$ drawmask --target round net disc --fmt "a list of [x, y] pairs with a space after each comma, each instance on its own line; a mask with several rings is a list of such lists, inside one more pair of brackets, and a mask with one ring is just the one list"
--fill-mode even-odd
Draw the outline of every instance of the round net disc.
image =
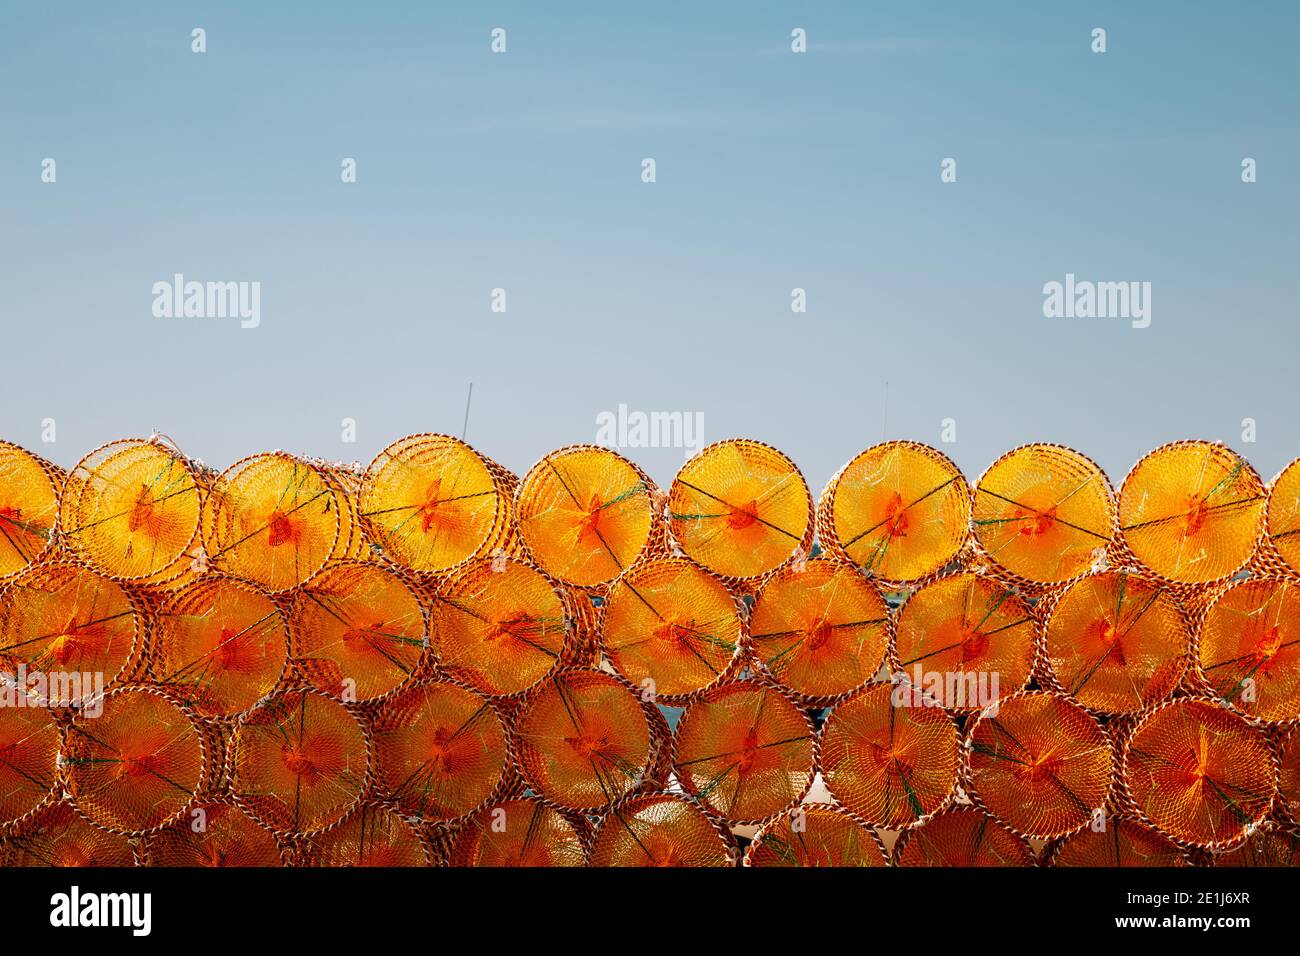
[[475, 692], [448, 682], [414, 685], [386, 703], [375, 720], [376, 779], [379, 789], [407, 814], [431, 821], [451, 820], [467, 815], [492, 798], [507, 781], [510, 764], [505, 726], [489, 701]]
[[734, 865], [734, 851], [731, 841], [718, 825], [688, 800], [673, 794], [659, 794], [630, 799], [615, 805], [602, 820], [593, 842], [588, 865], [594, 867], [728, 867]]
[[238, 807], [225, 803], [205, 803], [193, 808], [181, 820], [161, 831], [150, 839], [146, 853], [146, 865], [160, 867], [279, 867], [283, 862], [280, 847], [275, 837]]
[[364, 788], [368, 770], [368, 741], [362, 726], [343, 705], [317, 692], [297, 690], [274, 695], [240, 719], [231, 746], [232, 790], [251, 815], [277, 833], [310, 832], [322, 829], [341, 818], [358, 802]]
[[289, 615], [291, 653], [296, 667], [314, 688], [345, 700], [368, 701], [394, 691], [416, 671], [425, 649], [427, 630], [423, 607], [415, 593], [397, 575], [373, 563], [343, 562], [331, 565], [304, 585], [296, 594]]
[[1097, 464], [1082, 454], [1060, 446], [1040, 443], [1023, 446], [1002, 456], [987, 469], [976, 485], [973, 506], [973, 526], [979, 548], [995, 565], [1019, 579], [1037, 585], [1059, 584], [1086, 572], [1109, 545], [1113, 532], [1115, 505], [1109, 480]]
[[1057, 687], [1087, 708], [1105, 714], [1132, 714], [1169, 696], [1181, 681], [1187, 666], [1191, 638], [1188, 624], [1175, 597], [1149, 580], [1123, 572], [1102, 572], [1079, 579], [1062, 594], [1051, 609], [1043, 633], [1044, 660]]
[[515, 726], [517, 753], [522, 774], [532, 790], [559, 807], [588, 811], [605, 807], [646, 783], [655, 753], [650, 724], [637, 695], [619, 679], [596, 671], [562, 671], [534, 690], [525, 701]]
[[0, 842], [0, 864], [12, 867], [130, 867], [134, 865], [134, 852], [127, 836], [89, 824], [67, 801], [50, 806], [25, 823], [11, 836]]
[[535, 799], [526, 797], [506, 801], [487, 807], [469, 819], [458, 833], [450, 853], [450, 865], [461, 867], [581, 867], [585, 862], [583, 839], [573, 821], [563, 814]]
[[339, 535], [341, 522], [335, 490], [318, 468], [282, 451], [248, 457], [220, 474], [204, 500], [202, 511], [202, 535], [208, 563], [212, 568], [249, 581], [273, 593], [288, 590], [306, 581], [331, 558]]
[[812, 784], [816, 735], [807, 715], [780, 691], [753, 681], [736, 681], [714, 687], [689, 704], [678, 722], [674, 738], [673, 767], [682, 786], [713, 812], [733, 823], [759, 823], [800, 802]]
[[152, 671], [156, 681], [170, 690], [184, 702], [205, 715], [231, 717], [247, 711], [276, 687], [285, 671], [288, 647], [287, 625], [276, 605], [260, 591], [231, 579], [205, 578], [179, 591], [163, 606], [154, 622]]
[[836, 801], [871, 825], [895, 830], [910, 827], [939, 811], [952, 799], [957, 783], [959, 764], [959, 741], [957, 728], [951, 717], [938, 706], [897, 702], [895, 685], [875, 684], [835, 707], [827, 717], [822, 732], [820, 767], [825, 784]]
[[421, 867], [429, 865], [425, 849], [416, 831], [399, 815], [381, 806], [363, 804], [342, 820], [308, 838], [303, 855], [306, 865], [318, 867]]
[[832, 805], [805, 804], [773, 820], [759, 832], [744, 854], [744, 865], [755, 867], [882, 867], [888, 864], [887, 856], [878, 836], [870, 829], [842, 809]]
[[106, 445], [85, 457], [67, 477], [60, 499], [59, 525], [62, 537], [68, 548], [89, 565], [107, 575], [125, 579], [145, 579], [161, 573], [183, 559], [199, 533], [200, 491], [190, 464], [174, 450], [154, 440], [125, 440]]
[[0, 440], [0, 579], [17, 573], [36, 561], [46, 553], [56, 521], [58, 489], [54, 467], [19, 446]]
[[1149, 453], [1136, 464], [1124, 481], [1119, 498], [1119, 526], [1125, 544], [1141, 565], [1170, 582], [1200, 584], [1222, 580], [1236, 573], [1250, 559], [1261, 529], [1264, 489], [1260, 478], [1247, 462], [1224, 445], [1197, 441], [1169, 443]]
[[654, 558], [638, 564], [612, 585], [602, 610], [601, 646], [615, 669], [660, 701], [681, 701], [728, 675], [739, 657], [742, 626], [738, 602], [719, 578], [684, 558]]
[[566, 604], [561, 589], [523, 561], [501, 557], [472, 561], [437, 593], [433, 605], [430, 628], [434, 656], [445, 674], [492, 696], [509, 696], [527, 691], [559, 666], [565, 647], [567, 632]]
[[1210, 694], [1250, 717], [1270, 721], [1287, 721], [1300, 717], [1300, 585], [1285, 579], [1255, 579], [1231, 585], [1214, 600], [1200, 626], [1197, 652], [1200, 675]]
[[398, 563], [419, 572], [445, 572], [490, 548], [499, 522], [509, 511], [488, 461], [461, 440], [441, 435], [417, 435], [399, 440], [379, 453], [364, 475], [359, 496], [359, 514], [370, 538]]
[[186, 711], [158, 691], [141, 688], [123, 688], [104, 696], [101, 715], [94, 717], [88, 712], [77, 717], [67, 731], [63, 761], [68, 792], [80, 811], [97, 824], [124, 833], [144, 833], [160, 827], [181, 816], [207, 778], [208, 741]]
[[1259, 828], [1239, 846], [1221, 853], [1213, 854], [1212, 865], [1219, 867], [1291, 867], [1300, 866], [1300, 835], [1266, 823]]
[[1005, 867], [1034, 866], [1036, 862], [1030, 843], [978, 808], [970, 806], [955, 806], [933, 817], [920, 826], [902, 833], [893, 851], [896, 866], [923, 867]]
[[770, 572], [790, 560], [798, 550], [805, 554], [810, 550], [813, 525], [813, 503], [805, 481], [794, 463], [780, 451], [753, 440], [729, 440], [706, 447], [682, 466], [669, 489], [668, 508], [671, 533], [686, 554], [711, 571], [728, 578], [747, 581]]
[[971, 490], [953, 461], [933, 448], [911, 442], [893, 441], [870, 447], [847, 464], [830, 482], [819, 508], [818, 522], [824, 546], [848, 561], [889, 582], [916, 582], [940, 571], [958, 556], [968, 538], [971, 513]]
[[1087, 825], [1105, 805], [1112, 784], [1113, 760], [1111, 742], [1098, 722], [1084, 710], [1056, 693], [1024, 692], [1008, 698], [996, 705], [996, 713], [984, 712], [970, 727], [968, 741], [968, 776], [972, 798], [1010, 828], [1026, 836], [1047, 839], [1068, 834]]
[[1279, 813], [1294, 826], [1300, 821], [1300, 733], [1293, 728], [1283, 738], [1280, 744], [1280, 764], [1278, 806]]
[[1278, 771], [1266, 738], [1243, 719], [1211, 701], [1202, 699], [1182, 699], [1154, 708], [1134, 730], [1122, 752], [1121, 769], [1125, 789], [1142, 815], [1161, 831], [1181, 842], [1204, 847], [1232, 844], [1243, 838], [1267, 813], [1277, 787]]
[[768, 676], [805, 703], [828, 703], [860, 688], [878, 674], [889, 644], [891, 624], [888, 606], [874, 585], [851, 567], [826, 559], [816, 559], [790, 566], [768, 579], [758, 593], [750, 613], [749, 639], [755, 661]]
[[960, 572], [934, 580], [910, 595], [898, 615], [894, 653], [898, 675], [916, 695], [921, 695], [957, 712], [979, 709], [1023, 688], [1031, 677], [1035, 651], [1035, 627], [1031, 612], [1023, 601], [998, 582], [974, 573]]
[[46, 677], [44, 690], [36, 689], [35, 696], [54, 705], [81, 705], [101, 689], [85, 678], [101, 675], [105, 686], [122, 676], [131, 663], [143, 627], [136, 607], [123, 589], [111, 580], [70, 562], [34, 566], [16, 577], [0, 598], [0, 667], [14, 675], [22, 668], [29, 674]]
[[20, 688], [10, 689], [12, 685], [0, 687], [0, 696], [7, 697], [0, 709], [0, 829], [32, 813], [54, 798], [58, 788], [58, 769], [60, 746], [59, 731], [51, 712], [32, 699]]
[[1190, 865], [1187, 854], [1161, 834], [1137, 821], [1125, 818], [1111, 818], [1106, 820], [1106, 830], [1095, 830], [1090, 826], [1060, 840], [1044, 851], [1044, 864], [1059, 867], [1185, 867]]
[[1269, 488], [1265, 516], [1265, 533], [1268, 541], [1289, 571], [1300, 573], [1300, 457], [1288, 465], [1273, 481]]
[[646, 551], [654, 524], [653, 484], [635, 465], [609, 449], [586, 445], [564, 448], [547, 455], [525, 475], [516, 494], [520, 535], [527, 552], [540, 569], [560, 581], [582, 588], [598, 588], [610, 582]]

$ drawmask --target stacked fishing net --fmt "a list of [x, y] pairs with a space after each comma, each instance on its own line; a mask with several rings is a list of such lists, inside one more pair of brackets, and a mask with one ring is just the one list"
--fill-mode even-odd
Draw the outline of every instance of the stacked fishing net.
[[[690, 458], [665, 492], [616, 451], [580, 444], [547, 454], [520, 479], [455, 437], [417, 434], [389, 445], [365, 468], [272, 451], [214, 473], [159, 436], [97, 448], [67, 474], [16, 446], [0, 443], [0, 668], [10, 676], [0, 722], [0, 862], [16, 865], [750, 865], [932, 866], [1290, 864], [1300, 843], [1300, 634], [1300, 468], [1291, 465], [1267, 489], [1245, 461], [1217, 443], [1177, 442], [1142, 458], [1117, 492], [1095, 462], [1061, 445], [1030, 444], [1001, 456], [972, 486], [946, 455], [914, 442], [885, 442], [855, 456], [815, 499], [793, 461], [760, 441], [724, 440]], [[24, 682], [30, 674], [100, 674], [104, 686]]]

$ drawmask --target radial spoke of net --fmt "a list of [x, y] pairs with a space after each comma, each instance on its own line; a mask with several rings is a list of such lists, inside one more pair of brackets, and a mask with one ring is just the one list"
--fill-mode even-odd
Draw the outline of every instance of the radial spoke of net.
[[[84, 525], [64, 530], [64, 535], [76, 535], [102, 524], [119, 519], [133, 513], [137, 506], [133, 506], [117, 513], [99, 518]], [[191, 486], [180, 491], [169, 493], [150, 502], [156, 505], [175, 497], [181, 496], [198, 490], [196, 486]]]
[[[1102, 534], [1073, 523], [1050, 513], [1062, 502], [1058, 502], [1047, 511], [1042, 510], [1008, 497], [1003, 496], [986, 488], [980, 488], [981, 492], [1002, 501], [1031, 512], [1041, 517], [1049, 517], [1055, 522], [1104, 541], [1109, 539], [1109, 535]], [[1023, 516], [996, 519], [985, 519], [975, 522], [981, 525], [1015, 522], [1023, 520]]]
[[[271, 528], [272, 520], [264, 524], [209, 556], [210, 557], [219, 557], [239, 546], [245, 542]], [[330, 488], [326, 487], [307, 500], [289, 509], [277, 517], [282, 520], [311, 504], [319, 498], [332, 493]]]
[[[744, 510], [733, 505], [724, 499], [714, 495], [680, 478], [678, 480], [681, 485], [722, 504], [733, 512], [740, 512]], [[801, 542], [801, 538], [789, 531], [768, 521], [755, 513], [752, 518], [761, 524], [797, 542]], [[680, 514], [676, 517], [685, 517]]]
[[[89, 627], [123, 617], [135, 614], [134, 608], [82, 623], [72, 625], [73, 633], [77, 632]], [[22, 641], [0, 647], [0, 651], [10, 650], [40, 641], [47, 640], [66, 635], [69, 629], [66, 628], [62, 630], [41, 635]]]
[[[1137, 524], [1120, 527], [1125, 532], [1144, 529], [1151, 526], [1179, 520], [1190, 517], [1196, 512], [1190, 509], [1186, 512], [1148, 520]], [[1250, 497], [1207, 507], [1198, 510], [1203, 514], [1221, 511], [1226, 509], [1248, 505], [1264, 499], [1264, 495], [1255, 495]]]
[[941, 491], [960, 477], [959, 475], [953, 475], [935, 488], [916, 499], [894, 514], [883, 519], [876, 524], [858, 534], [842, 545], [847, 549], [862, 538], [878, 529], [890, 520], [907, 511]]

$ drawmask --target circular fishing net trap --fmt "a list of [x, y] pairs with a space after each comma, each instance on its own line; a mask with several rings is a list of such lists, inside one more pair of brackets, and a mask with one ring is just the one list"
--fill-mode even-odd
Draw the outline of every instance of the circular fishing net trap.
[[687, 706], [677, 725], [673, 742], [673, 768], [682, 787], [714, 813], [732, 823], [760, 823], [799, 803], [812, 785], [815, 757], [815, 731], [807, 715], [780, 691], [756, 681], [733, 681], [712, 688]]
[[1133, 714], [1168, 697], [1181, 682], [1189, 661], [1191, 634], [1181, 606], [1170, 592], [1137, 574], [1107, 571], [1083, 577], [1045, 602], [1042, 648], [1047, 681], [1091, 711], [1112, 715]]
[[1264, 489], [1258, 474], [1245, 460], [1222, 444], [1199, 441], [1185, 441], [1163, 445], [1140, 459], [1125, 479], [1119, 497], [1120, 557], [1130, 555], [1139, 565], [1174, 585], [1196, 585], [1223, 581], [1235, 574], [1250, 560], [1261, 531]]
[[205, 716], [234, 717], [248, 710], [277, 687], [285, 671], [288, 649], [287, 624], [274, 602], [255, 588], [232, 579], [207, 576], [175, 593], [161, 608], [154, 622], [152, 660], [153, 679]]
[[806, 803], [775, 819], [761, 829], [745, 852], [743, 864], [752, 867], [883, 867], [888, 865], [888, 856], [879, 837], [874, 831], [843, 808], [828, 804]]
[[1264, 529], [1260, 550], [1262, 562], [1272, 573], [1292, 576], [1300, 575], [1300, 457], [1281, 470], [1268, 487], [1265, 510]]
[[1183, 867], [1191, 865], [1186, 852], [1161, 834], [1136, 820], [1123, 817], [1105, 818], [1105, 830], [1094, 829], [1091, 825], [1046, 847], [1043, 854], [1044, 865], [1060, 867], [1135, 867], [1150, 868]]
[[1272, 722], [1300, 719], [1300, 584], [1290, 580], [1262, 578], [1233, 583], [1217, 594], [1202, 620], [1197, 637], [1197, 663], [1200, 680], [1208, 693], [1249, 717]]
[[893, 669], [912, 694], [955, 711], [977, 710], [1025, 687], [1032, 673], [1035, 654], [1035, 624], [1028, 606], [1001, 583], [972, 572], [958, 572], [936, 579], [910, 594], [897, 616]]
[[519, 767], [530, 789], [558, 807], [587, 812], [600, 810], [650, 783], [663, 741], [655, 739], [647, 705], [627, 683], [603, 672], [582, 670], [563, 670], [529, 693], [515, 719], [514, 730]]
[[63, 760], [67, 790], [80, 812], [99, 826], [127, 834], [144, 834], [166, 825], [181, 816], [207, 781], [210, 768], [209, 741], [184, 708], [156, 689], [130, 687], [108, 693], [102, 701], [102, 715], [92, 716], [88, 711], [77, 716], [66, 732]]
[[753, 440], [728, 440], [708, 446], [684, 464], [671, 485], [667, 503], [670, 534], [683, 552], [712, 572], [739, 583], [749, 583], [811, 550], [814, 527], [813, 500], [802, 475], [789, 457], [771, 447]]
[[444, 435], [422, 434], [401, 439], [381, 451], [364, 473], [359, 493], [358, 512], [368, 536], [394, 561], [417, 572], [444, 573], [481, 554], [490, 554], [507, 543], [513, 515], [512, 498], [515, 487], [508, 473], [459, 439]]
[[601, 589], [648, 551], [661, 547], [663, 529], [657, 514], [654, 483], [635, 465], [612, 450], [592, 445], [573, 445], [547, 454], [521, 480], [516, 499], [520, 537], [529, 556], [540, 570], [565, 583], [584, 589]]
[[1104, 555], [1114, 534], [1115, 502], [1109, 479], [1097, 464], [1084, 455], [1063, 446], [1035, 442], [1010, 451], [991, 464], [974, 487], [973, 524], [978, 552], [991, 564], [990, 572], [1030, 591], [1062, 583], [1088, 571]]
[[476, 692], [445, 681], [412, 686], [385, 703], [374, 719], [376, 782], [380, 792], [406, 814], [431, 821], [445, 821], [463, 817], [497, 796], [513, 779], [506, 726], [491, 703]]
[[1256, 829], [1253, 834], [1237, 847], [1212, 855], [1212, 865], [1218, 867], [1264, 867], [1269, 868], [1292, 867], [1300, 865], [1300, 834], [1288, 831], [1277, 825], [1266, 822]]
[[1293, 727], [1283, 734], [1278, 744], [1280, 758], [1279, 789], [1276, 806], [1278, 814], [1294, 829], [1300, 829], [1300, 731]]
[[915, 584], [943, 570], [960, 555], [969, 537], [972, 493], [964, 477], [949, 458], [931, 447], [909, 441], [893, 441], [870, 447], [844, 466], [829, 482], [820, 499], [817, 512], [818, 537], [824, 549], [890, 584]]
[[157, 583], [182, 575], [192, 561], [189, 551], [199, 536], [200, 490], [193, 467], [177, 450], [157, 439], [116, 441], [91, 452], [69, 473], [60, 496], [59, 525], [61, 538], [66, 547], [89, 566], [111, 577]]
[[201, 528], [207, 563], [214, 569], [251, 582], [273, 593], [285, 591], [304, 583], [333, 557], [342, 524], [336, 490], [321, 470], [292, 455], [280, 451], [244, 458], [217, 477], [203, 502]]
[[25, 822], [10, 836], [0, 841], [0, 865], [11, 867], [132, 867], [135, 862], [133, 848], [128, 837], [88, 823], [67, 800], [49, 806]]
[[1013, 830], [1029, 838], [1047, 839], [1064, 836], [1085, 826], [1103, 811], [1111, 789], [1114, 766], [1111, 742], [1099, 723], [1086, 711], [1057, 694], [1024, 691], [1000, 701], [994, 712], [984, 711], [969, 728], [966, 789], [973, 800]]
[[228, 802], [212, 802], [196, 805], [178, 821], [149, 839], [144, 856], [145, 865], [159, 867], [278, 867], [284, 863], [280, 845], [272, 833], [260, 825], [238, 807]]
[[369, 764], [368, 739], [360, 723], [345, 706], [317, 691], [296, 690], [273, 695], [240, 719], [230, 747], [231, 790], [250, 815], [277, 833], [310, 833], [336, 822], [358, 803], [366, 783]]
[[901, 703], [897, 698], [902, 689], [890, 684], [873, 684], [830, 712], [822, 729], [820, 768], [826, 787], [837, 802], [873, 826], [894, 829], [911, 828], [944, 808], [954, 796], [960, 763], [958, 730], [952, 718], [938, 706], [906, 697]]
[[1209, 699], [1185, 698], [1155, 706], [1137, 725], [1121, 749], [1121, 770], [1124, 789], [1144, 819], [1175, 840], [1196, 846], [1212, 848], [1235, 845], [1261, 821], [1269, 809], [1277, 789], [1278, 767], [1266, 737], [1239, 717]]
[[0, 695], [4, 700], [4, 706], [0, 706], [0, 833], [23, 820], [55, 799], [59, 792], [59, 758], [61, 742], [60, 734], [52, 713], [30, 697], [23, 687], [9, 684], [10, 675], [4, 675], [5, 684], [0, 686]]
[[16, 445], [0, 440], [0, 580], [19, 572], [43, 557], [49, 549], [58, 513], [57, 499], [63, 478], [56, 467]]
[[953, 807], [929, 819], [922, 825], [903, 832], [894, 847], [893, 858], [895, 865], [906, 867], [1007, 867], [1034, 866], [1036, 862], [1031, 846], [1026, 840], [977, 807], [961, 805]]
[[319, 867], [420, 867], [429, 865], [429, 858], [425, 846], [416, 830], [398, 814], [379, 805], [363, 804], [337, 823], [306, 838], [300, 853], [300, 865]]
[[80, 705], [102, 688], [82, 685], [86, 675], [101, 675], [105, 686], [128, 675], [135, 666], [143, 638], [142, 616], [137, 606], [118, 583], [77, 565], [68, 562], [36, 565], [17, 576], [0, 597], [0, 669], [16, 675], [20, 668], [34, 675], [77, 675], [77, 683], [50, 681], [37, 697], [56, 706]]
[[580, 867], [585, 865], [585, 849], [586, 823], [579, 817], [567, 815], [530, 796], [493, 804], [472, 816], [457, 833], [451, 848], [449, 862], [451, 866], [466, 867]]
[[731, 674], [740, 661], [743, 628], [741, 606], [720, 578], [685, 558], [655, 558], [637, 564], [613, 584], [605, 600], [600, 623], [600, 645], [613, 667], [652, 698], [665, 703], [683, 703], [696, 693]]
[[749, 642], [753, 658], [762, 673], [806, 705], [827, 705], [861, 688], [879, 673], [889, 644], [892, 627], [889, 608], [874, 584], [848, 565], [825, 559], [815, 559], [783, 569], [764, 582], [750, 611]]
[[525, 562], [503, 556], [470, 562], [438, 591], [433, 600], [430, 629], [434, 657], [443, 673], [490, 696], [510, 696], [525, 692], [552, 673], [564, 660], [568, 630], [568, 601], [564, 590]]
[[415, 592], [398, 575], [376, 564], [350, 561], [332, 564], [309, 581], [296, 593], [289, 615], [290, 648], [294, 667], [314, 688], [349, 702], [371, 700], [393, 692], [418, 670], [427, 641], [425, 612]]
[[631, 798], [615, 804], [602, 819], [593, 840], [588, 865], [594, 867], [733, 867], [736, 861], [736, 851], [730, 834], [689, 800], [675, 794], [665, 793]]

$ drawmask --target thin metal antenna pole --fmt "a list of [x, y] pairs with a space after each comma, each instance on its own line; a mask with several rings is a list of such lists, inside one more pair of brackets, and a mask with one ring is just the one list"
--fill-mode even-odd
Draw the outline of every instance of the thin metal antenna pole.
[[469, 384], [462, 432], [462, 440], [466, 440], [469, 414], [472, 400], [473, 385], [472, 380]]

